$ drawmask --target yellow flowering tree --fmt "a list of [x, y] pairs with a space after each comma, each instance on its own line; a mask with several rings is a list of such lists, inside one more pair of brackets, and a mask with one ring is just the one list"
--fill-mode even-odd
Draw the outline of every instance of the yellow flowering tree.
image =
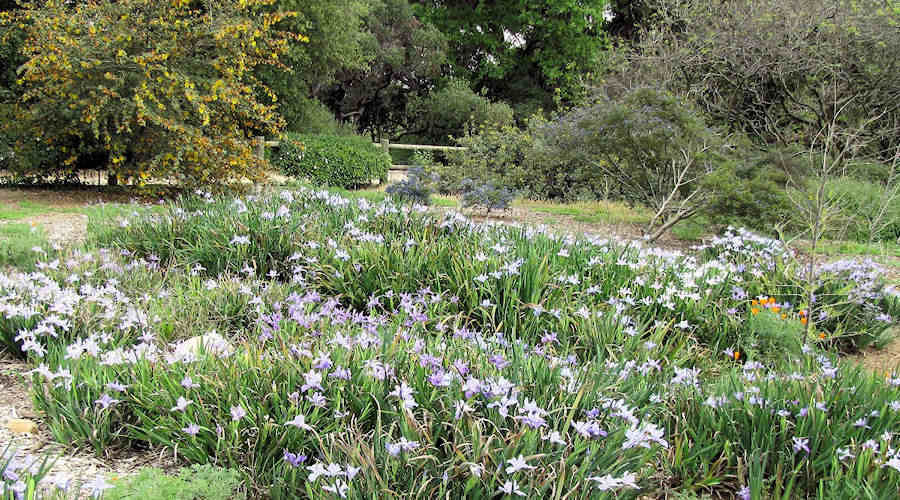
[[277, 66], [291, 39], [304, 41], [300, 36], [275, 30], [272, 26], [291, 14], [264, 9], [274, 0], [94, 0], [74, 3], [66, 0], [24, 1], [25, 10], [3, 14], [2, 23], [15, 24], [27, 32], [22, 52], [28, 61], [17, 71], [24, 92], [17, 106], [20, 133], [17, 146], [26, 149], [35, 145], [55, 154], [60, 161], [38, 167], [56, 172], [29, 172], [36, 175], [72, 173], [88, 156], [108, 162], [111, 179], [128, 177], [142, 181], [150, 178], [170, 180], [185, 186], [227, 184], [245, 179], [258, 180], [263, 162], [254, 156], [252, 136], [277, 134], [284, 124], [273, 105], [260, 103], [258, 96], [268, 94], [274, 103], [275, 97], [253, 77], [253, 69], [259, 65]]

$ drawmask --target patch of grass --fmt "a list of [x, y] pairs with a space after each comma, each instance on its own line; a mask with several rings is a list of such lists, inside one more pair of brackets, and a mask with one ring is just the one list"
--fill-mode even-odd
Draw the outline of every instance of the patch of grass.
[[82, 207], [77, 211], [88, 216], [87, 230], [89, 237], [97, 237], [99, 233], [109, 229], [109, 222], [115, 220], [122, 220], [141, 215], [141, 214], [162, 213], [164, 209], [164, 205], [143, 205], [116, 203], [103, 203]]
[[880, 256], [887, 256], [900, 257], [900, 246], [895, 243], [888, 242], [862, 243], [854, 241], [820, 241], [817, 246], [818, 252], [823, 255], [857, 255]]
[[16, 203], [5, 203], [0, 206], [0, 220], [19, 220], [25, 218], [50, 212], [71, 212], [72, 210], [35, 202], [31, 201], [21, 201]]
[[[350, 198], [363, 198], [375, 203], [383, 201], [388, 197], [385, 191], [386, 184], [375, 188], [371, 188], [356, 190], [349, 190], [329, 187], [328, 190], [334, 193]], [[459, 206], [458, 200], [456, 197], [444, 195], [435, 195], [431, 196], [432, 206], [455, 208]]]
[[78, 213], [86, 214], [90, 220], [108, 220], [109, 218], [124, 217], [130, 217], [147, 212], [154, 213], [163, 213], [163, 205], [141, 205], [117, 203], [105, 203], [86, 206], [78, 209]]
[[459, 208], [459, 203], [458, 198], [452, 196], [440, 195], [432, 195], [432, 205], [436, 206], [452, 208]]
[[630, 224], [642, 224], [649, 221], [651, 215], [641, 207], [630, 207], [623, 203], [608, 201], [586, 201], [564, 204], [552, 202], [527, 200], [519, 200], [513, 205], [536, 212], [573, 217], [577, 222], [605, 224], [625, 223]]
[[334, 193], [350, 198], [361, 198], [366, 199], [372, 202], [380, 202], [386, 199], [387, 195], [384, 191], [384, 187], [372, 189], [348, 190], [346, 189], [329, 187], [328, 190]]
[[688, 241], [698, 241], [709, 233], [710, 222], [704, 217], [696, 217], [682, 221], [673, 226], [670, 233], [679, 240]]
[[551, 218], [544, 219], [542, 222], [548, 226], [555, 226], [560, 224], [561, 223], [560, 219], [559, 219], [555, 217], [549, 217]]
[[33, 248], [40, 247], [46, 251], [50, 250], [46, 235], [40, 227], [19, 223], [5, 223], [0, 225], [0, 268], [10, 266], [29, 271], [34, 269], [35, 262], [43, 257], [39, 252], [35, 252]]
[[162, 500], [174, 499], [185, 500], [203, 499], [208, 500], [218, 500], [246, 498], [246, 494], [242, 492], [239, 472], [210, 465], [196, 465], [189, 468], [184, 468], [177, 476], [167, 475], [161, 470], [154, 468], [144, 468], [135, 476], [120, 481], [110, 490], [103, 494], [103, 498], [109, 500], [131, 499], [138, 498], [145, 500], [157, 499]]

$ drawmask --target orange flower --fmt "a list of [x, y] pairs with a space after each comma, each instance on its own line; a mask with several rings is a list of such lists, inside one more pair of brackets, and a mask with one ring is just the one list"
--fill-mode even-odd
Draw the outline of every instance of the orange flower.
[[786, 319], [787, 317], [788, 316], [784, 313], [781, 314], [781, 319]]
[[818, 336], [819, 336], [820, 339], [825, 339], [825, 334], [824, 332], [820, 332]]
[[752, 314], [758, 314], [760, 310], [757, 308], [752, 308], [751, 311]]
[[740, 358], [740, 353], [739, 351], [735, 351], [734, 354], [734, 359], [737, 360]]
[[751, 305], [755, 306], [759, 304], [759, 302], [755, 299], [751, 301]]
[[771, 309], [773, 313], [777, 313], [782, 309], [779, 307], [772, 307]]
[[768, 303], [770, 304], [774, 304], [775, 302], [775, 298], [773, 297], [769, 297], [768, 299]]
[[806, 317], [802, 317], [800, 320], [803, 325], [806, 325], [808, 321]]

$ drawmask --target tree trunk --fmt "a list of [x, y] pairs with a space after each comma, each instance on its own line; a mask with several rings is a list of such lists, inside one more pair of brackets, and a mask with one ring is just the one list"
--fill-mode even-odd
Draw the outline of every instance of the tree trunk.
[[684, 220], [690, 217], [695, 213], [693, 211], [683, 214], [677, 214], [669, 219], [650, 234], [649, 242], [654, 242], [669, 230], [669, 229], [682, 220]]

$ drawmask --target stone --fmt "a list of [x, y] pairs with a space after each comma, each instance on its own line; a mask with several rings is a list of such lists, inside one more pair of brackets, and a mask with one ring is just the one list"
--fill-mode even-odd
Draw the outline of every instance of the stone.
[[203, 352], [211, 355], [223, 357], [233, 355], [233, 348], [226, 338], [213, 331], [204, 335], [192, 337], [178, 344], [175, 349], [174, 356], [179, 359], [195, 358]]

